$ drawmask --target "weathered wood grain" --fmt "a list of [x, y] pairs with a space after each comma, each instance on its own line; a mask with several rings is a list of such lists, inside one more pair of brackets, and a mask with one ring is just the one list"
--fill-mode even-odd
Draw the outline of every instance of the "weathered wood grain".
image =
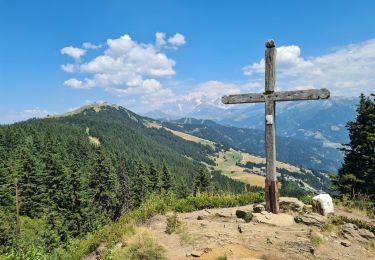
[[292, 91], [274, 92], [273, 94], [269, 94], [269, 98], [273, 100], [274, 101], [291, 101], [306, 100], [310, 100], [327, 99], [330, 97], [330, 93], [328, 89], [324, 88], [322, 89], [314, 89], [302, 90]]
[[268, 99], [274, 101], [287, 101], [310, 100], [327, 99], [330, 97], [330, 93], [328, 89], [322, 88], [324, 89], [312, 89], [306, 90], [288, 91], [268, 93], [269, 94], [254, 93], [234, 95], [224, 96], [222, 98], [222, 103], [227, 104], [255, 103], [265, 102], [264, 96], [267, 96]]
[[263, 102], [265, 101], [264, 96], [262, 93], [252, 93], [248, 94], [243, 94], [235, 95], [223, 96], [222, 99], [222, 103], [225, 104], [232, 104], [251, 103], [258, 103]]
[[265, 61], [265, 91], [266, 93], [270, 93], [274, 91], [275, 85], [276, 76], [275, 71], [276, 65], [275, 67], [276, 57], [276, 51], [275, 44], [273, 40], [269, 40], [266, 42]]
[[265, 106], [265, 115], [271, 115], [273, 119], [273, 123], [271, 124], [265, 124], [265, 143], [266, 165], [266, 178], [270, 181], [275, 181], [277, 180], [276, 173], [276, 153], [275, 130], [275, 122], [276, 124], [275, 115], [275, 102], [270, 99], [269, 100], [266, 95]]

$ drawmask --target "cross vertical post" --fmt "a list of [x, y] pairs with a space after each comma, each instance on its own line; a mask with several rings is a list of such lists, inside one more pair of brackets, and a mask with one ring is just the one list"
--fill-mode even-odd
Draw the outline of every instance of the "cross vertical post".
[[277, 177], [276, 174], [276, 154], [275, 131], [275, 107], [276, 103], [271, 97], [274, 92], [275, 84], [275, 71], [276, 51], [275, 44], [273, 40], [266, 41], [265, 62], [265, 91], [264, 95], [265, 101], [265, 132], [266, 174], [265, 187], [266, 209], [269, 212], [278, 213], [279, 209]]

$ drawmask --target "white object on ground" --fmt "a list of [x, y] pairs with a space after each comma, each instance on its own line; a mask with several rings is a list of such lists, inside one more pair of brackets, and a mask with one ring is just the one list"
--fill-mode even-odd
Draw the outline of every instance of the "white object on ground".
[[332, 199], [330, 195], [328, 194], [320, 194], [312, 198], [315, 205], [318, 204], [321, 211], [320, 213], [325, 216], [329, 214], [333, 214], [334, 212], [334, 208]]

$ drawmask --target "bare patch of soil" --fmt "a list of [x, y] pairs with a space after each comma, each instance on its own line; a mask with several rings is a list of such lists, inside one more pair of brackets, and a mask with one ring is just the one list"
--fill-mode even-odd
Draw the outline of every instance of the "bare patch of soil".
[[[226, 256], [231, 259], [296, 259], [375, 259], [375, 248], [352, 240], [350, 246], [346, 247], [341, 244], [342, 239], [339, 227], [335, 227], [333, 231], [325, 232], [316, 227], [312, 227], [301, 224], [293, 223], [287, 226], [277, 226], [253, 221], [246, 223], [234, 215], [237, 209], [252, 210], [252, 205], [243, 207], [211, 209], [178, 214], [178, 218], [184, 227], [182, 231], [169, 235], [165, 233], [166, 227], [166, 217], [161, 215], [154, 216], [146, 225], [148, 229], [161, 245], [166, 249], [168, 259], [195, 259], [214, 260], [220, 256]], [[321, 238], [317, 246], [311, 239], [311, 233], [318, 233]], [[191, 256], [192, 252], [202, 253], [200, 257]]]

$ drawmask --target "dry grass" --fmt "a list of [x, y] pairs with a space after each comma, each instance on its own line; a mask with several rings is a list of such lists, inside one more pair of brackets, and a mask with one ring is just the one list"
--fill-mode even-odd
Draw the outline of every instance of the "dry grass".
[[180, 137], [185, 140], [194, 142], [199, 143], [204, 145], [208, 145], [212, 147], [213, 148], [215, 148], [215, 143], [211, 141], [198, 137], [192, 135], [177, 131], [166, 128], [165, 129], [171, 132], [175, 135], [179, 137]]
[[[243, 157], [243, 158], [241, 162], [242, 163], [250, 162], [259, 164], [260, 163], [266, 163], [266, 162], [265, 158], [253, 155], [246, 153], [241, 153]], [[276, 164], [277, 167], [283, 169], [287, 170], [291, 172], [300, 172], [300, 168], [297, 167], [283, 162], [277, 161]]]
[[150, 128], [154, 128], [158, 129], [162, 128], [162, 125], [154, 121], [150, 121], [144, 120], [144, 123], [143, 123], [146, 127]]
[[88, 136], [90, 143], [96, 146], [100, 146], [100, 142], [98, 138], [92, 136]]
[[[239, 174], [236, 176], [234, 176], [231, 178], [236, 179], [242, 181], [249, 184], [261, 187], [264, 187], [265, 183], [265, 177], [254, 174], [244, 173], [243, 174]], [[232, 176], [228, 175], [229, 176], [231, 177]]]

